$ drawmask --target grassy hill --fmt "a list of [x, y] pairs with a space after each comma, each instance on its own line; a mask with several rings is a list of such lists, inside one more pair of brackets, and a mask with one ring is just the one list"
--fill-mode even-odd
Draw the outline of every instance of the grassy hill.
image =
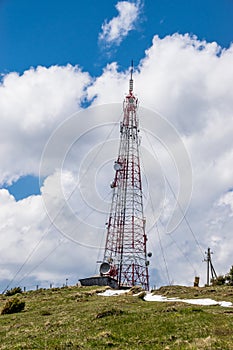
[[[233, 308], [224, 308], [220, 306], [199, 306], [191, 305], [180, 302], [145, 302], [139, 296], [125, 295], [108, 297], [98, 296], [97, 292], [104, 289], [95, 287], [65, 287], [67, 288], [32, 291], [16, 295], [20, 300], [25, 301], [25, 309], [19, 313], [7, 315], [0, 315], [0, 349], [14, 350], [39, 349], [53, 350], [94, 349], [144, 349], [175, 349], [179, 350], [186, 349], [215, 349], [224, 350], [233, 349]], [[170, 297], [193, 298], [210, 298], [220, 301], [233, 301], [233, 287], [217, 287], [199, 288], [173, 286], [160, 288], [156, 293]], [[0, 308], [2, 309], [7, 300], [14, 297], [7, 297], [0, 294]]]

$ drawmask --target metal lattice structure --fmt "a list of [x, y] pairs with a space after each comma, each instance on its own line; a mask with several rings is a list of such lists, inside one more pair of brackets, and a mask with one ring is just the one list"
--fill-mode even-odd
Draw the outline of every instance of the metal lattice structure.
[[138, 105], [138, 101], [133, 92], [133, 81], [132, 77], [133, 69], [133, 65], [131, 68], [131, 76], [129, 82], [129, 92], [124, 101], [123, 109], [124, 113], [123, 120], [120, 125], [120, 144], [118, 157], [114, 165], [115, 173], [115, 178], [111, 185], [113, 190], [112, 199], [109, 217], [107, 224], [107, 233], [103, 263], [100, 270], [101, 274], [110, 276], [116, 280], [119, 287], [131, 287], [137, 285], [142, 286], [145, 290], [149, 290], [149, 282], [147, 252], [146, 247], [147, 237], [145, 231], [145, 219], [143, 213], [143, 201], [142, 184], [139, 151], [139, 123], [137, 113]]

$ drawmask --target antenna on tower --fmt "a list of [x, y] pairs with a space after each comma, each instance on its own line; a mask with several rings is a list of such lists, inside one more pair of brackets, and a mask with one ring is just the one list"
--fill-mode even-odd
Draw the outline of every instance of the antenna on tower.
[[133, 66], [133, 61], [132, 59], [131, 64], [130, 76], [129, 85], [129, 93], [132, 93], [133, 91], [133, 77], [132, 79], [134, 67]]

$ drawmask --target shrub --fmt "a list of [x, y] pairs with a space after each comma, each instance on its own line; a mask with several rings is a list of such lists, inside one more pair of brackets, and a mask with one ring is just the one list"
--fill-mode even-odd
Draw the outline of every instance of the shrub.
[[220, 285], [224, 285], [226, 280], [226, 279], [223, 275], [219, 275], [217, 278], [213, 279], [211, 279], [211, 281], [213, 286]]
[[24, 301], [20, 301], [18, 298], [15, 298], [8, 300], [3, 308], [1, 312], [2, 316], [4, 314], [9, 314], [21, 312], [24, 308], [25, 307], [25, 303]]
[[22, 289], [20, 287], [16, 287], [14, 288], [13, 288], [9, 290], [6, 291], [5, 295], [8, 296], [12, 296], [19, 293], [22, 293]]
[[230, 270], [227, 274], [223, 276], [223, 275], [218, 276], [216, 279], [212, 279], [211, 281], [212, 285], [228, 285], [233, 286], [233, 265]]
[[227, 284], [233, 286], [233, 266], [232, 266], [229, 272], [225, 277], [226, 277], [226, 280]]

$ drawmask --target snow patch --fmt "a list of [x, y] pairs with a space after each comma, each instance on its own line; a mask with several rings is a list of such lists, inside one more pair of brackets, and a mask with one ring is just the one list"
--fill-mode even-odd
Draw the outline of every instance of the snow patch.
[[225, 307], [231, 307], [233, 306], [231, 302], [221, 301], [219, 302], [209, 298], [199, 299], [187, 299], [171, 298], [167, 298], [163, 296], [159, 295], [154, 295], [151, 293], [147, 293], [145, 297], [144, 298], [145, 301], [149, 301], [166, 302], [177, 302], [177, 301], [186, 303], [190, 304], [199, 305], [208, 305], [206, 306], [215, 305], [219, 305]]
[[130, 290], [111, 290], [110, 289], [106, 290], [106, 291], [102, 293], [98, 293], [98, 295], [103, 296], [115, 296], [127, 293]]
[[[180, 302], [197, 305], [211, 306], [212, 305], [219, 305], [223, 307], [233, 307], [233, 305], [231, 302], [223, 301], [216, 301], [212, 299], [208, 298], [200, 299], [188, 299], [172, 298], [168, 298], [161, 295], [154, 295], [151, 293], [147, 292], [144, 298], [145, 301], [167, 302]], [[107, 290], [104, 292], [97, 295], [104, 296], [115, 296], [123, 294], [128, 293], [129, 290]], [[138, 294], [134, 295], [137, 296]]]

